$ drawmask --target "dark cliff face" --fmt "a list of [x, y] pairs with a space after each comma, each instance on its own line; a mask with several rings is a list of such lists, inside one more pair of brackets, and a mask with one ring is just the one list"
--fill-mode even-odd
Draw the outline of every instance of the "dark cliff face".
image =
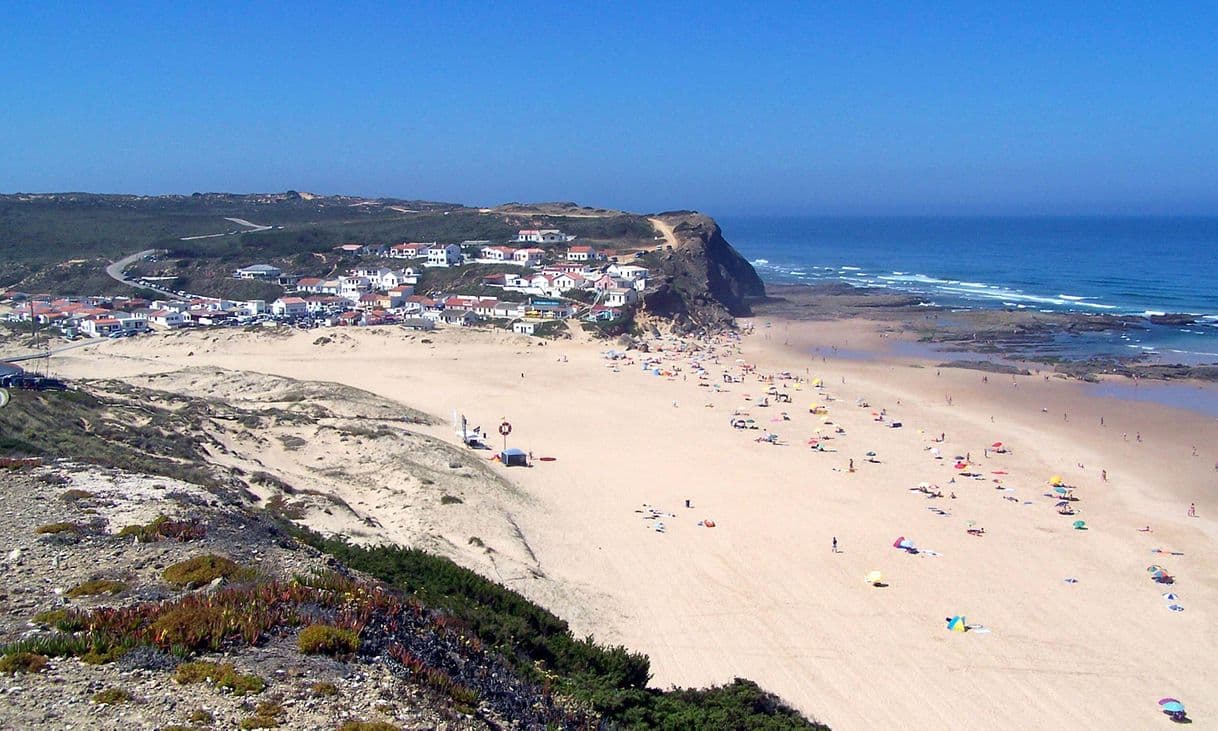
[[711, 218], [700, 214], [683, 212], [679, 214], [662, 214], [658, 217], [671, 226], [678, 244], [671, 250], [654, 253], [650, 262], [660, 284], [645, 296], [645, 307], [650, 314], [671, 318], [680, 329], [717, 328], [730, 325], [732, 317], [752, 314], [746, 298], [765, 296], [764, 285], [750, 263], [725, 240], [719, 227]]

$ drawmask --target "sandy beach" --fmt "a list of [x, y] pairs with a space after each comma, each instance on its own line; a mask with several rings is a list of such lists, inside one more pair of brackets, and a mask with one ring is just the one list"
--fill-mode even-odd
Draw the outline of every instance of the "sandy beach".
[[[609, 361], [602, 353], [614, 345], [588, 341], [549, 343], [501, 332], [451, 330], [422, 336], [388, 328], [351, 328], [329, 345], [315, 345], [320, 331], [276, 335], [227, 330], [149, 336], [56, 355], [51, 370], [73, 378], [128, 378], [205, 366], [348, 384], [449, 421], [455, 410], [493, 434], [504, 419], [513, 426], [508, 442], [539, 457], [531, 469], [492, 466], [520, 489], [521, 497], [482, 496], [514, 524], [494, 535], [518, 534], [537, 570], [499, 578], [570, 620], [575, 631], [648, 653], [657, 685], [700, 686], [747, 676], [835, 729], [1145, 727], [1164, 721], [1154, 702], [1167, 694], [1184, 700], [1200, 729], [1218, 715], [1218, 676], [1211, 659], [1218, 647], [1218, 423], [1212, 417], [1153, 404], [1088, 396], [1083, 384], [1055, 378], [985, 374], [894, 355], [872, 321], [773, 324], [738, 340], [721, 339], [699, 355], [677, 351], [678, 340], [652, 342], [666, 350]], [[429, 524], [395, 517], [403, 508], [389, 500], [359, 508], [397, 529], [394, 541]], [[1074, 516], [1059, 515], [1050, 477], [1072, 486]], [[1170, 587], [1150, 580], [1150, 565], [1159, 565], [1177, 580]], [[972, 632], [948, 632], [945, 618], [964, 614]], [[733, 429], [733, 411], [745, 411], [759, 429]], [[419, 430], [456, 444], [448, 423]], [[771, 386], [792, 401], [757, 404]], [[829, 436], [822, 452], [808, 448], [817, 428]], [[342, 460], [343, 443], [326, 443], [329, 460]], [[917, 544], [917, 555], [893, 547], [899, 536]], [[883, 571], [885, 587], [863, 583], [871, 570]], [[910, 490], [926, 481], [944, 497]], [[490, 573], [470, 552], [466, 564]], [[779, 444], [756, 441], [768, 430]]]

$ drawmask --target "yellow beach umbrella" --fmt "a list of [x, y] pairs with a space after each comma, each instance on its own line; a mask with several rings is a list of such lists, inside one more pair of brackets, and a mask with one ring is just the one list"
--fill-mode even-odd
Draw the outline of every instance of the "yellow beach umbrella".
[[1049, 479], [1049, 484], [1053, 486], [1063, 486], [1064, 482], [1063, 478], [1059, 475], [1054, 475]]
[[815, 387], [819, 387], [822, 386], [822, 380], [821, 378], [817, 378], [812, 381], [812, 385]]
[[877, 570], [873, 570], [866, 575], [863, 580], [866, 584], [877, 585], [883, 582], [883, 573]]

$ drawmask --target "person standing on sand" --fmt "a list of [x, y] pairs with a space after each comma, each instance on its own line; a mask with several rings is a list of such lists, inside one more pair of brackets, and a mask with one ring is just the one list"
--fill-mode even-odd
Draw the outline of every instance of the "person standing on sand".
[[837, 538], [834, 536], [832, 540], [832, 552], [837, 555], [838, 552], [838, 545]]
[[1189, 517], [1197, 517], [1196, 512], [1195, 503], [1190, 503], [1190, 505], [1187, 513]]

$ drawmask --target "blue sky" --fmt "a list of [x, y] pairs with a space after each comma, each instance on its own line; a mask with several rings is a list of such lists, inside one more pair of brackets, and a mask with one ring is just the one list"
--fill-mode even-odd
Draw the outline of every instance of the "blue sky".
[[523, 3], [217, 3], [9, 4], [0, 33], [0, 192], [78, 190], [145, 193], [285, 190], [427, 198], [476, 204], [563, 199], [635, 210], [695, 208], [713, 213], [973, 214], [1146, 213], [1218, 214], [1218, 5], [1159, 3], [988, 4], [984, 3], [671, 3], [658, 10], [643, 4]]

